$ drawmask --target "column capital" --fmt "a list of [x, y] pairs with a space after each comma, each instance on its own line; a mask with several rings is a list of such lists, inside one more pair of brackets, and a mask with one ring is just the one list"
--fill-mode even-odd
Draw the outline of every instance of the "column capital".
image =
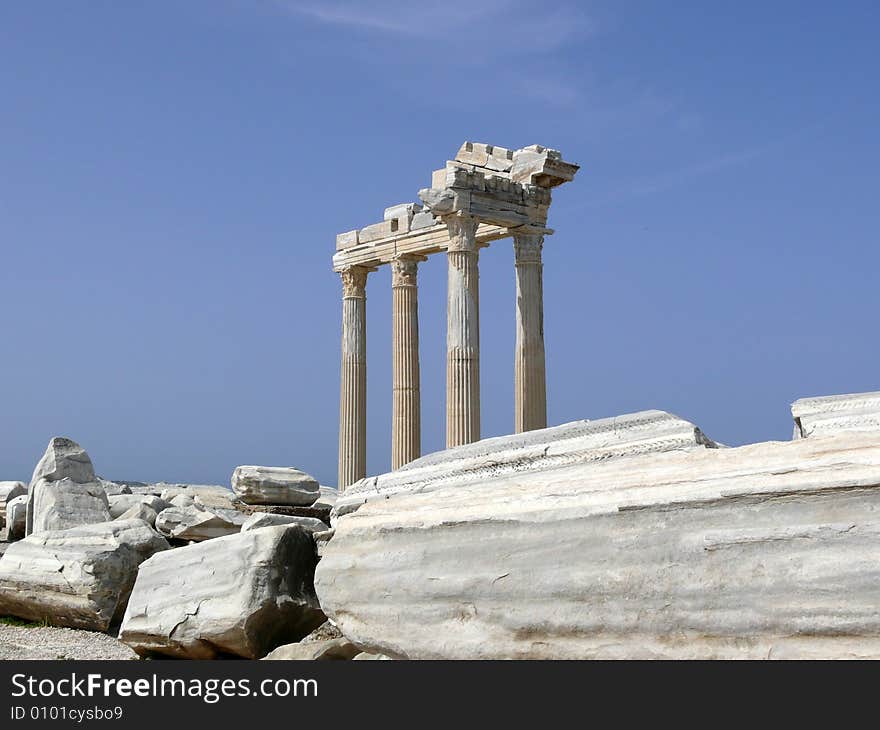
[[402, 255], [392, 260], [391, 264], [392, 280], [392, 288], [407, 286], [415, 287], [417, 283], [418, 264], [421, 259], [417, 257]]
[[540, 264], [542, 260], [543, 234], [529, 232], [525, 233], [513, 233], [513, 242], [516, 264]]
[[450, 238], [447, 252], [459, 251], [476, 253], [478, 250], [476, 240], [476, 232], [480, 222], [474, 217], [462, 214], [444, 216], [443, 220], [447, 227]]
[[351, 266], [340, 271], [343, 287], [343, 298], [355, 298], [366, 299], [366, 279], [370, 269], [366, 267], [358, 266]]

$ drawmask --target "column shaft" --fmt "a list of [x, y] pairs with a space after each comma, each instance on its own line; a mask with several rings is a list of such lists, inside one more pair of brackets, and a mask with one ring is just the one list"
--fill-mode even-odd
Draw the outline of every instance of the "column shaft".
[[547, 424], [545, 354], [543, 324], [543, 300], [542, 251], [543, 237], [535, 234], [514, 235], [517, 304], [516, 309], [515, 385], [515, 433], [544, 428]]
[[366, 297], [365, 287], [368, 269], [355, 266], [342, 271], [343, 296], [340, 415], [338, 463], [338, 487], [340, 491], [366, 476]]
[[420, 456], [420, 379], [418, 315], [417, 260], [400, 258], [392, 261], [393, 356], [392, 469], [396, 469]]
[[450, 216], [446, 221], [450, 236], [448, 251], [447, 369], [447, 448], [478, 441], [480, 437], [479, 309], [478, 251], [475, 236], [478, 222], [466, 216]]

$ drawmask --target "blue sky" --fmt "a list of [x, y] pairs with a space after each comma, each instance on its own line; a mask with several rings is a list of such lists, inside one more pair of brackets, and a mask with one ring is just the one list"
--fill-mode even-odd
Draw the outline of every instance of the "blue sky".
[[[51, 435], [68, 435], [87, 447], [100, 474], [112, 478], [226, 483], [237, 463], [296, 465], [335, 485], [339, 383], [340, 283], [330, 266], [335, 234], [380, 220], [385, 206], [411, 200], [465, 139], [514, 148], [534, 143], [555, 147], [583, 167], [575, 181], [555, 192], [545, 253], [545, 319], [551, 424], [659, 407], [679, 414], [728, 444], [791, 437], [789, 402], [802, 396], [878, 389], [878, 249], [878, 4], [871, 2], [526, 2], [512, 0], [430, 3], [189, 0], [55, 2], [18, 0], [0, 4], [0, 471], [0, 479], [27, 479]], [[513, 422], [514, 281], [511, 244], [503, 240], [481, 255], [483, 434], [509, 433]], [[385, 471], [390, 464], [390, 273], [380, 269], [368, 281], [369, 472]], [[444, 428], [445, 260], [433, 256], [420, 270], [424, 450], [442, 449]]]

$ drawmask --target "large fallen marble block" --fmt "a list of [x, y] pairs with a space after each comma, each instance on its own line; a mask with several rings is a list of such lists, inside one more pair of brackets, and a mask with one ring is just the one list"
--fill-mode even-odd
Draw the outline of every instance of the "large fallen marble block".
[[353, 511], [366, 501], [377, 498], [384, 499], [399, 492], [423, 491], [455, 485], [464, 486], [507, 475], [513, 476], [530, 472], [554, 469], [573, 464], [595, 462], [647, 453], [660, 452], [690, 448], [715, 448], [716, 444], [691, 423], [671, 414], [656, 409], [593, 421], [580, 421], [519, 434], [492, 438], [430, 454], [415, 460], [395, 471], [358, 481], [338, 496], [334, 511], [340, 515]]
[[193, 505], [185, 507], [169, 507], [158, 513], [155, 522], [155, 529], [167, 537], [180, 540], [199, 541], [209, 540], [238, 533], [248, 516], [235, 510], [207, 509]]
[[27, 494], [27, 487], [23, 482], [17, 481], [0, 481], [0, 525], [5, 519], [8, 503], [17, 497]]
[[82, 526], [64, 530], [39, 532], [11, 545], [0, 560], [0, 615], [9, 615], [32, 621], [45, 621], [53, 625], [104, 631], [115, 621], [120, 619], [141, 562], [158, 552], [168, 548], [167, 541], [139, 519]]
[[5, 522], [3, 535], [6, 542], [10, 542], [21, 539], [25, 536], [26, 526], [27, 495], [23, 494], [11, 499], [6, 506]]
[[854, 432], [787, 442], [772, 442], [725, 449], [690, 448], [572, 464], [538, 472], [508, 473], [468, 483], [438, 477], [431, 489], [400, 490], [338, 519], [333, 537], [324, 545], [315, 586], [325, 613], [353, 643], [368, 651], [401, 658], [737, 658], [880, 657], [880, 432]]
[[99, 523], [110, 520], [107, 495], [103, 485], [95, 473], [89, 456], [81, 446], [67, 438], [55, 437], [50, 442], [45, 453], [36, 467], [29, 486], [26, 522], [26, 534], [49, 530], [62, 530], [82, 525]]
[[799, 399], [792, 404], [791, 409], [795, 425], [794, 432], [794, 439], [818, 436], [829, 435], [843, 431], [880, 431], [880, 392], [859, 393]]
[[318, 482], [312, 476], [295, 468], [285, 467], [239, 466], [234, 471], [231, 479], [233, 491], [244, 502], [248, 504], [286, 505], [297, 506], [310, 506], [321, 496]]
[[254, 530], [176, 549], [158, 555], [141, 565], [122, 625], [119, 639], [143, 656], [156, 654], [197, 659], [206, 659], [224, 655], [260, 658], [279, 645], [300, 640], [325, 621], [314, 592], [313, 580], [316, 557], [311, 535], [298, 527], [277, 526]]

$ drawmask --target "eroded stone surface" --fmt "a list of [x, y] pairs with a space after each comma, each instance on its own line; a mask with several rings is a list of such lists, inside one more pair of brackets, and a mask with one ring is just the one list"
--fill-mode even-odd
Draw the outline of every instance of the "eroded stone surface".
[[119, 495], [108, 495], [110, 518], [115, 519], [133, 507], [142, 504], [148, 506], [157, 514], [171, 505], [158, 497], [150, 495], [120, 494]]
[[353, 644], [343, 637], [307, 643], [294, 643], [281, 646], [269, 653], [264, 660], [350, 660], [362, 652]]
[[0, 525], [5, 519], [7, 507], [9, 502], [19, 496], [27, 494], [27, 487], [23, 482], [17, 481], [0, 481]]
[[156, 553], [168, 549], [168, 543], [145, 523], [136, 519], [81, 526], [65, 530], [37, 532], [11, 545], [0, 560], [0, 615], [9, 615], [33, 621], [45, 621], [53, 625], [105, 631], [113, 621], [120, 618], [141, 562]]
[[199, 541], [209, 540], [238, 533], [247, 518], [245, 514], [232, 510], [216, 509], [206, 509], [194, 504], [183, 508], [170, 507], [159, 512], [155, 521], [157, 531], [169, 538], [180, 540]]
[[880, 657], [880, 584], [877, 573], [880, 539], [880, 432], [850, 432], [789, 442], [763, 443], [729, 449], [685, 448], [570, 464], [546, 470], [499, 474], [474, 481], [440, 480], [430, 488], [395, 492], [338, 519], [334, 537], [324, 545], [315, 583], [324, 611], [353, 642], [370, 652], [412, 658], [643, 658]]
[[269, 526], [288, 525], [296, 525], [301, 527], [307, 531], [312, 533], [325, 531], [329, 529], [329, 526], [320, 520], [312, 517], [294, 516], [274, 514], [258, 512], [247, 517], [241, 526], [241, 531], [246, 531]]
[[21, 539], [25, 536], [26, 526], [27, 496], [25, 493], [12, 499], [6, 504], [6, 509], [4, 531], [4, 537], [5, 541], [10, 542]]
[[596, 462], [648, 453], [693, 448], [711, 448], [717, 446], [693, 424], [669, 413], [653, 410], [592, 421], [581, 421], [520, 434], [491, 438], [428, 455], [414, 461], [393, 472], [361, 480], [344, 491], [337, 500], [335, 511], [340, 515], [353, 511], [366, 501], [377, 498], [383, 499], [400, 492], [420, 492], [443, 486], [476, 484], [502, 476], [554, 469], [573, 464]]
[[277, 646], [301, 639], [325, 621], [314, 592], [313, 580], [316, 557], [311, 535], [297, 527], [278, 526], [259, 529], [175, 549], [158, 555], [141, 565], [122, 625], [120, 639], [141, 655], [159, 654], [204, 660], [226, 654], [259, 659]]
[[794, 439], [828, 435], [849, 431], [880, 431], [880, 392], [859, 393], [799, 399], [790, 407], [795, 424]]
[[320, 497], [319, 483], [312, 476], [300, 470], [290, 467], [238, 466], [232, 476], [232, 489], [244, 503], [251, 504], [310, 506]]
[[31, 487], [32, 528], [31, 534], [49, 530], [63, 530], [83, 525], [94, 524], [111, 520], [106, 492], [98, 481], [80, 483], [68, 478], [54, 481], [40, 480]]
[[54, 437], [50, 442], [43, 456], [36, 466], [29, 486], [26, 521], [26, 534], [39, 531], [65, 529], [81, 525], [99, 523], [109, 519], [107, 495], [100, 481], [96, 476], [89, 456], [81, 446], [68, 438]]

